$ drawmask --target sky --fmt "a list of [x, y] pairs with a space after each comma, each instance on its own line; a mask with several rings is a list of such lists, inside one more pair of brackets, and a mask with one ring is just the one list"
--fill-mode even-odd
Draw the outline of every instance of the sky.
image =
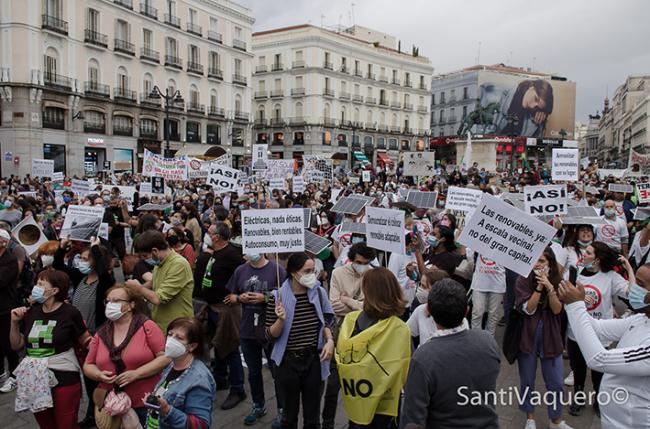
[[476, 64], [480, 46], [480, 64], [502, 64], [530, 68], [563, 76], [577, 83], [576, 108], [576, 121], [585, 122], [588, 115], [601, 111], [605, 94], [611, 98], [617, 87], [623, 83], [628, 75], [650, 74], [650, 0], [400, 0], [244, 0], [236, 0], [240, 4], [251, 8], [255, 19], [254, 31], [307, 23], [329, 27], [339, 25], [348, 26], [352, 22], [396, 36], [402, 43], [402, 49], [410, 51], [412, 45], [418, 46], [420, 54], [429, 58], [436, 74], [452, 71]]

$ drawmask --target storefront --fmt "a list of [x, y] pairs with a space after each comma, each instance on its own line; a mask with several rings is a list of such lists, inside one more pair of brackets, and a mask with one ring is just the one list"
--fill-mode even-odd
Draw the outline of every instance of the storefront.
[[54, 160], [54, 172], [66, 172], [66, 149], [65, 145], [45, 143], [43, 146], [43, 159]]

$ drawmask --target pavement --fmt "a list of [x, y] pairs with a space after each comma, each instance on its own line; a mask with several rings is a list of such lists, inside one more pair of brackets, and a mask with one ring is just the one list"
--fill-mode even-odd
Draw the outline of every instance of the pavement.
[[[217, 391], [213, 415], [213, 428], [224, 429], [244, 428], [243, 419], [250, 411], [252, 405], [247, 384], [248, 398], [232, 410], [224, 411], [220, 407], [227, 395], [227, 391]], [[31, 413], [14, 413], [15, 392], [7, 394], [0, 394], [0, 418], [2, 422], [0, 426], [4, 429], [25, 429], [38, 427]], [[498, 405], [497, 410], [501, 429], [523, 429], [526, 422], [525, 414], [517, 409], [517, 405]], [[276, 404], [272, 378], [269, 370], [264, 368], [265, 389], [267, 400], [267, 414], [250, 428], [270, 428], [272, 422], [276, 415]], [[575, 417], [568, 414], [568, 406], [563, 410], [563, 417], [569, 425], [577, 429], [601, 429], [600, 420], [588, 405], [580, 417]], [[510, 366], [503, 357], [497, 384], [498, 389], [519, 386], [519, 378], [516, 364]], [[538, 407], [535, 413], [535, 417], [538, 429], [547, 428], [549, 423], [545, 409]], [[339, 406], [337, 410], [336, 429], [347, 429], [348, 423], [342, 404], [339, 399]], [[541, 371], [538, 366], [536, 390], [541, 393], [545, 392]], [[500, 327], [497, 331], [497, 339], [500, 343], [504, 329]], [[564, 360], [565, 370], [565, 375], [569, 373], [568, 360]], [[590, 375], [587, 375], [587, 390], [591, 389]], [[85, 410], [85, 403], [82, 403], [82, 410]], [[80, 419], [84, 416], [80, 412]]]

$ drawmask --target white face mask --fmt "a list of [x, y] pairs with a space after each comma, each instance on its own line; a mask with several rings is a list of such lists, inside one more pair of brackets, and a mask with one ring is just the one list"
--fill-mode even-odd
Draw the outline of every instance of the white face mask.
[[41, 260], [43, 267], [48, 267], [52, 265], [53, 264], [54, 256], [52, 255], [41, 255]]
[[300, 277], [299, 282], [301, 285], [309, 289], [311, 289], [315, 286], [317, 282], [317, 278], [315, 273], [309, 273], [311, 274], [306, 274]]
[[416, 297], [419, 303], [427, 305], [426, 304], [428, 301], [428, 297], [430, 290], [431, 289], [425, 289], [419, 286], [416, 293]]
[[182, 356], [187, 353], [186, 345], [182, 343], [174, 337], [168, 336], [166, 342], [165, 348], [164, 355], [172, 359], [176, 359]]
[[106, 304], [105, 313], [106, 317], [111, 321], [115, 321], [121, 318], [124, 314], [121, 309], [122, 304], [118, 302], [110, 302]]
[[203, 251], [205, 252], [212, 247], [213, 243], [211, 236], [208, 234], [207, 233], [204, 237], [204, 238], [202, 246]]
[[369, 264], [363, 264], [353, 263], [352, 265], [354, 270], [359, 274], [363, 274], [364, 273], [370, 268]]

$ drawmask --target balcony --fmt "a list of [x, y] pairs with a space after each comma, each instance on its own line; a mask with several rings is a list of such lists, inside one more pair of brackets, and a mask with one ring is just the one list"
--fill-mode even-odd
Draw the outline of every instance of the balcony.
[[401, 128], [398, 126], [390, 126], [390, 132], [393, 133], [399, 133], [401, 132]]
[[225, 109], [214, 106], [209, 106], [208, 111], [208, 115], [214, 117], [219, 117], [224, 118], [225, 116]]
[[425, 113], [425, 115], [428, 111], [428, 110], [427, 106], [418, 106], [417, 109], [418, 113]]
[[268, 96], [268, 91], [264, 90], [265, 91], [256, 91], [254, 95], [254, 98], [257, 99], [266, 99]]
[[158, 19], [157, 15], [158, 13], [157, 9], [147, 4], [148, 3], [141, 2], [140, 5], [140, 14], [156, 20]]
[[428, 90], [427, 86], [425, 85], [427, 84], [421, 83], [420, 82], [419, 89], [422, 90], [426, 90], [424, 91]]
[[276, 89], [278, 90], [271, 90], [270, 93], [270, 98], [279, 98], [284, 97], [284, 90], [280, 89]]
[[302, 60], [298, 61], [294, 61], [292, 64], [292, 68], [294, 69], [305, 68], [305, 61], [301, 61]]
[[379, 125], [378, 127], [378, 131], [381, 132], [387, 132], [389, 131], [389, 127], [386, 125]]
[[403, 133], [408, 135], [412, 135], [413, 133], [413, 129], [409, 127], [404, 127], [403, 129]]
[[379, 105], [382, 106], [388, 107], [389, 105], [389, 104], [388, 100], [384, 99], [380, 99], [379, 101]]
[[256, 65], [255, 73], [257, 74], [262, 73], [266, 73], [268, 70], [266, 65], [258, 65], [257, 67]]
[[323, 63], [323, 67], [324, 69], [333, 70], [333, 63], [327, 61]]
[[181, 25], [181, 21], [179, 17], [172, 15], [168, 14], [164, 14], [164, 23], [180, 29]]
[[413, 104], [405, 103], [404, 104], [404, 110], [411, 111], [413, 110]]
[[353, 102], [360, 103], [364, 102], [363, 101], [363, 96], [358, 94], [354, 94], [353, 97]]
[[207, 34], [207, 39], [221, 44], [223, 43], [222, 38], [222, 34], [215, 31], [209, 30]]
[[373, 122], [366, 122], [365, 124], [365, 128], [368, 130], [376, 130], [377, 128], [377, 124]]
[[379, 81], [384, 83], [388, 83], [388, 77], [385, 75], [380, 75], [379, 77]]
[[62, 20], [54, 16], [48, 15], [42, 15], [42, 29], [51, 31], [62, 34], [68, 36], [68, 22]]
[[328, 117], [322, 117], [321, 120], [322, 124], [327, 127], [335, 127], [337, 123], [336, 119]]
[[137, 101], [136, 92], [125, 88], [118, 87], [114, 88], [113, 95], [116, 102], [120, 101], [130, 103], [136, 103]]
[[95, 81], [86, 81], [84, 87], [84, 94], [88, 97], [93, 97], [110, 98], [110, 87], [107, 85], [99, 83]]
[[232, 47], [239, 50], [246, 51], [247, 45], [246, 47], [246, 42], [243, 41], [238, 39], [233, 39], [232, 42]]
[[340, 70], [338, 70], [342, 73], [346, 74], [350, 74], [350, 71], [345, 64], [342, 64]]
[[366, 104], [376, 105], [377, 103], [377, 101], [375, 97], [366, 97], [365, 100]]
[[50, 71], [43, 71], [43, 80], [44, 86], [49, 87], [55, 89], [62, 90], [71, 91], [72, 87], [73, 79], [66, 76], [61, 75], [49, 72]]
[[114, 3], [120, 6], [122, 6], [128, 9], [133, 10], [133, 4], [132, 0], [114, 0]]
[[84, 29], [84, 42], [90, 44], [101, 47], [108, 48], [107, 35], [98, 32], [90, 29]]
[[165, 61], [164, 65], [170, 67], [175, 68], [179, 70], [182, 70], [182, 61], [179, 57], [171, 55], [165, 55]]
[[113, 122], [113, 135], [124, 136], [132, 136], [133, 134], [133, 127], [132, 123], [123, 123], [125, 124]]
[[203, 35], [201, 26], [193, 23], [189, 23], [185, 24], [187, 25], [186, 29], [188, 33], [196, 35], [200, 37], [204, 36]]
[[333, 97], [335, 96], [335, 92], [334, 90], [329, 88], [325, 88], [323, 91], [323, 95], [329, 97]]
[[357, 70], [354, 71], [354, 76], [363, 78], [363, 74], [362, 71], [357, 69]]
[[159, 63], [160, 59], [160, 55], [159, 52], [149, 48], [141, 48], [140, 53], [140, 59], [150, 61], [152, 62]]
[[201, 77], [204, 73], [204, 69], [202, 64], [195, 62], [191, 61], [187, 61], [187, 69], [188, 73], [192, 73], [194, 74], [201, 75]]
[[401, 106], [400, 102], [396, 101], [391, 101], [390, 106], [391, 108], [400, 109], [401, 107]]
[[245, 86], [247, 85], [247, 77], [240, 74], [233, 74], [232, 77], [232, 82], [235, 84], [237, 84]]
[[452, 103], [456, 102], [457, 100], [455, 96], [451, 96], [449, 102]]
[[271, 118], [269, 122], [270, 126], [273, 127], [284, 127], [286, 124], [283, 118]]
[[189, 101], [191, 102], [187, 102], [187, 112], [190, 113], [195, 113], [203, 115], [205, 114], [205, 105]]
[[307, 124], [306, 118], [301, 116], [299, 117], [294, 117], [290, 118], [289, 122], [291, 126], [302, 126]]
[[184, 112], [184, 103], [178, 103], [174, 101], [173, 101], [169, 104], [168, 108], [171, 110], [177, 111], [180, 112]]
[[140, 126], [140, 137], [144, 138], [157, 139], [158, 137], [158, 132], [157, 128], [147, 127]]
[[447, 121], [445, 117], [440, 117], [438, 123], [441, 125], [443, 125], [447, 123]]
[[340, 92], [339, 97], [340, 100], [345, 100], [349, 101], [351, 98], [351, 94], [348, 92]]
[[257, 128], [265, 128], [267, 125], [267, 120], [263, 118], [255, 118], [254, 123], [254, 127]]
[[283, 64], [281, 63], [274, 63], [273, 65], [272, 63], [271, 70], [273, 72], [278, 71], [282, 71], [283, 69]]
[[394, 76], [391, 82], [394, 85], [400, 85], [401, 83], [400, 79], [395, 77]]
[[250, 115], [246, 112], [236, 111], [234, 113], [234, 120], [237, 121], [248, 122], [249, 120]]
[[305, 95], [306, 91], [305, 92], [305, 88], [292, 88], [291, 91], [291, 96], [297, 97], [301, 97]]
[[135, 48], [133, 44], [127, 41], [118, 39], [114, 39], [114, 51], [123, 53], [134, 56], [135, 54]]
[[404, 84], [405, 87], [412, 88], [412, 82], [408, 80], [406, 80]]
[[94, 123], [84, 122], [84, 132], [86, 133], [105, 134], [106, 130], [106, 128], [105, 123], [102, 122], [98, 123]]
[[449, 119], [448, 117], [447, 123], [449, 124], [453, 124], [457, 122], [457, 118], [455, 117], [450, 117]]
[[208, 78], [213, 78], [223, 80], [223, 71], [215, 67], [209, 67], [208, 70]]
[[150, 93], [140, 93], [140, 104], [144, 107], [151, 107], [160, 108], [161, 103], [161, 99], [159, 97], [158, 99], [150, 97]]
[[366, 78], [372, 80], [376, 80], [376, 74], [372, 73], [368, 72], [370, 73], [367, 73]]

